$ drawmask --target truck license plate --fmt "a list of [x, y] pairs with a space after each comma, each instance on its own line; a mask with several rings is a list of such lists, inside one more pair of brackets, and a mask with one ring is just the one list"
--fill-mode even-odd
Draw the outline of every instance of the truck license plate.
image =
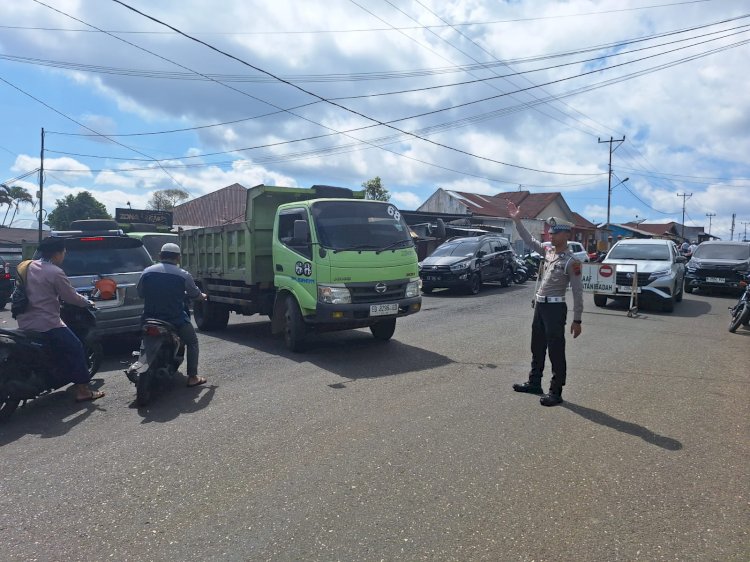
[[394, 315], [398, 313], [398, 303], [388, 304], [370, 305], [370, 316]]
[[725, 278], [713, 277], [708, 277], [707, 276], [706, 281], [710, 283], [716, 283], [721, 284], [725, 283]]

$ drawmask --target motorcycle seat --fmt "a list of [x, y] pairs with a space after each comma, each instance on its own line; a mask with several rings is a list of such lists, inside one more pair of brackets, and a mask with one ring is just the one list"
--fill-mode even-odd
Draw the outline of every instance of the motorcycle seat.
[[174, 324], [158, 319], [150, 318], [146, 318], [143, 323], [144, 325], [148, 324], [161, 326], [169, 329], [177, 332], [177, 328]]
[[42, 340], [43, 336], [41, 332], [30, 331], [26, 330], [26, 331], [18, 329], [14, 330], [0, 329], [0, 334], [4, 335], [9, 336], [15, 339], [26, 339], [36, 341]]

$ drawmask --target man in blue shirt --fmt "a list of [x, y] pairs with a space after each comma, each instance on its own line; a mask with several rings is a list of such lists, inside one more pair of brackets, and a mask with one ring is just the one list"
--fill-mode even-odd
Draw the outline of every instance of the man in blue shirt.
[[198, 376], [199, 343], [185, 306], [185, 297], [204, 301], [207, 297], [196, 285], [191, 275], [179, 267], [181, 249], [177, 244], [167, 243], [162, 246], [159, 256], [160, 262], [145, 269], [137, 285], [138, 294], [145, 300], [143, 318], [153, 318], [168, 322], [176, 327], [180, 338], [187, 348], [187, 383], [189, 387], [200, 385], [207, 382], [207, 378]]

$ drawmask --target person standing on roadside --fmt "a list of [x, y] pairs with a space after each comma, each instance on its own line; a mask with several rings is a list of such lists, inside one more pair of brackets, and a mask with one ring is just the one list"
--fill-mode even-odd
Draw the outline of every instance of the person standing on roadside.
[[[578, 337], [582, 332], [583, 289], [581, 276], [582, 270], [581, 262], [568, 251], [567, 245], [571, 230], [571, 225], [553, 217], [547, 219], [550, 229], [551, 246], [546, 248], [527, 231], [520, 220], [520, 209], [509, 200], [507, 206], [510, 218], [514, 221], [519, 234], [525, 243], [544, 256], [544, 264], [543, 275], [534, 298], [534, 313], [532, 325], [531, 348], [532, 357], [531, 366], [527, 382], [512, 385], [515, 391], [542, 395], [540, 403], [545, 406], [554, 406], [562, 403], [562, 389], [566, 382], [567, 370], [565, 350], [565, 326], [567, 317], [566, 290], [570, 283], [573, 295], [573, 319], [570, 330], [574, 338]], [[548, 350], [553, 374], [549, 392], [544, 394], [541, 384], [546, 357]]]

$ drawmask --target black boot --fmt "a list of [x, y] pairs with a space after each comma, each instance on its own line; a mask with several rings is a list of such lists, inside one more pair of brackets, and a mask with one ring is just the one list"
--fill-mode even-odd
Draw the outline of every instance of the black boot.
[[561, 404], [563, 401], [561, 394], [562, 394], [562, 388], [553, 384], [550, 388], [549, 393], [543, 395], [540, 399], [540, 404], [544, 406], [555, 406]]
[[544, 393], [541, 384], [541, 376], [530, 375], [528, 381], [524, 383], [517, 383], [513, 384], [513, 390], [517, 392], [536, 394], [540, 395]]

